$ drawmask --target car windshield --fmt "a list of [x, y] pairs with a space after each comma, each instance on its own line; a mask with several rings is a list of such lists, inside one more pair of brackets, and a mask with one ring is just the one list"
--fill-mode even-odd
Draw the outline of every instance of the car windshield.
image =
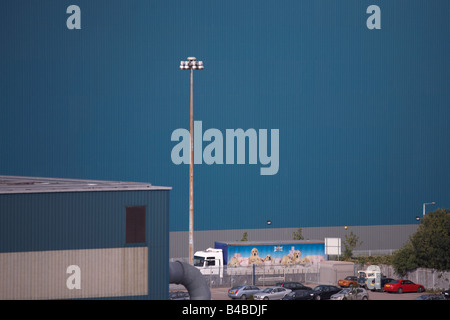
[[322, 287], [318, 286], [314, 288], [313, 291], [322, 291]]
[[338, 293], [341, 294], [346, 294], [352, 291], [350, 290], [352, 289], [346, 288], [342, 290]]
[[397, 280], [393, 280], [388, 283], [393, 283], [394, 284], [400, 282]]
[[194, 266], [199, 267], [203, 267], [205, 258], [204, 257], [194, 256], [193, 263]]
[[265, 293], [269, 293], [274, 289], [270, 288], [267, 288], [261, 291]]
[[352, 280], [352, 278], [353, 277], [349, 276], [344, 279], [346, 280]]
[[289, 293], [285, 296], [291, 297], [295, 297], [296, 293], [297, 292], [293, 291]]

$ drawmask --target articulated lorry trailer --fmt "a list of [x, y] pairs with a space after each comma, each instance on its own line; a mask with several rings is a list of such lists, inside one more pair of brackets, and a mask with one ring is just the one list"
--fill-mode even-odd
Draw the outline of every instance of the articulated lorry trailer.
[[232, 267], [261, 266], [282, 266], [286, 267], [298, 265], [307, 265], [320, 262], [327, 259], [325, 252], [325, 245], [324, 241], [306, 240], [290, 241], [255, 241], [215, 242], [214, 248], [209, 248], [203, 251], [197, 251], [194, 255], [194, 266], [198, 268], [203, 274], [218, 274], [223, 277], [223, 270], [224, 266]]

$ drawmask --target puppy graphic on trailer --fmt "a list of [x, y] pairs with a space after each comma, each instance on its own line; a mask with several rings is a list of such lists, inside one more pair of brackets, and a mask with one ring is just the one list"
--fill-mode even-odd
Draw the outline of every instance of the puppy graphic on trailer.
[[[260, 256], [260, 252], [257, 247], [253, 247], [250, 251], [250, 255], [248, 257], [244, 257], [241, 252], [234, 254], [229, 261], [228, 266], [235, 267], [241, 266], [258, 265], [275, 265], [288, 266], [303, 265], [307, 264], [316, 263], [324, 260], [324, 257], [321, 255], [308, 255], [302, 258], [302, 252], [294, 247], [296, 246], [291, 246], [289, 251], [286, 255], [282, 255], [283, 250], [278, 247], [278, 250], [274, 249], [274, 253], [266, 253], [262, 256]], [[277, 251], [279, 254], [277, 255]]]

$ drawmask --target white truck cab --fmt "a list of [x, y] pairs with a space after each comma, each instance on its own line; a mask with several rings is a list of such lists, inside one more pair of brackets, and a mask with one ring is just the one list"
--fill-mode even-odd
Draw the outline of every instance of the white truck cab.
[[223, 275], [223, 254], [222, 249], [209, 248], [204, 251], [199, 251], [195, 252], [193, 262], [194, 266], [198, 268], [202, 274], [207, 275], [213, 275], [218, 274], [222, 279]]

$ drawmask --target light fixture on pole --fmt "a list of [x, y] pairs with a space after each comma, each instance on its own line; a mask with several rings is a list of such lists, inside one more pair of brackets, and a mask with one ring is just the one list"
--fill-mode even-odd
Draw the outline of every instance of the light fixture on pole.
[[180, 66], [180, 70], [190, 70], [190, 163], [189, 186], [189, 262], [192, 266], [193, 262], [193, 255], [194, 251], [193, 246], [193, 229], [194, 224], [193, 209], [193, 149], [193, 70], [203, 70], [204, 66], [202, 61], [197, 61], [195, 57], [187, 57], [188, 61], [181, 61]]
[[426, 205], [434, 205], [437, 203], [433, 202], [429, 202], [431, 203], [423, 203], [423, 218], [425, 215], [425, 209]]

